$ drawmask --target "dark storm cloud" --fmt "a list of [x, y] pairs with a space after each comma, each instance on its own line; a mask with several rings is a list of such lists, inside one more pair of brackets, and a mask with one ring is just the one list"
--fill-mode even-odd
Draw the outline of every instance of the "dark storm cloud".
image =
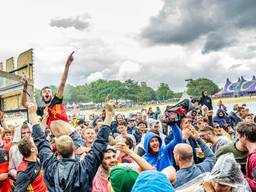
[[50, 22], [50, 26], [54, 27], [58, 27], [67, 28], [73, 27], [78, 30], [83, 30], [89, 27], [90, 25], [89, 18], [91, 17], [87, 16], [78, 16], [74, 18], [73, 17], [67, 18], [56, 18], [51, 20]]
[[151, 18], [149, 25], [142, 30], [140, 36], [150, 44], [155, 45], [161, 45], [176, 44], [183, 45], [194, 41], [202, 37], [206, 37], [206, 42], [202, 49], [202, 53], [208, 53], [211, 51], [216, 51], [228, 46], [232, 46], [234, 38], [238, 38], [236, 32], [240, 30], [255, 29], [256, 25], [255, 12], [256, 14], [256, 0], [250, 0], [243, 1], [239, 0], [228, 0], [224, 1], [220, 0], [180, 0], [178, 1], [164, 0], [164, 4], [157, 16]]
[[221, 50], [221, 49], [231, 45], [235, 43], [235, 40], [231, 40], [222, 33], [222, 34], [217, 32], [213, 32], [208, 34], [206, 41], [203, 48], [202, 53], [204, 54], [208, 53], [212, 51], [216, 51]]

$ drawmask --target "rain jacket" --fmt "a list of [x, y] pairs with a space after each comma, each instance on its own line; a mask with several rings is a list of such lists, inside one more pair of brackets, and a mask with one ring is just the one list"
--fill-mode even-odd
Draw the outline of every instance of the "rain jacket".
[[176, 179], [175, 188], [176, 188], [190, 181], [201, 174], [206, 172], [210, 172], [212, 169], [215, 163], [216, 159], [215, 155], [212, 150], [206, 144], [201, 138], [197, 140], [197, 141], [201, 148], [205, 156], [205, 157], [204, 161], [198, 164], [194, 164], [189, 167], [185, 168], [179, 169], [176, 174]]
[[205, 96], [203, 93], [205, 92], [203, 90], [202, 95], [202, 97], [200, 99], [200, 103], [202, 106], [205, 105], [207, 106], [209, 110], [213, 110], [212, 104], [212, 100], [211, 99], [209, 96]]
[[[173, 140], [167, 145], [162, 145], [162, 141], [160, 137], [157, 135], [151, 132], [146, 133], [144, 143], [144, 148], [146, 153], [143, 157], [144, 159], [159, 171], [163, 170], [165, 168], [174, 164], [173, 154], [173, 150], [176, 144], [181, 143], [182, 143], [182, 135], [179, 127], [178, 127], [176, 123], [172, 128], [173, 130]], [[158, 138], [159, 142], [159, 152], [156, 154], [151, 154], [150, 152], [149, 145], [152, 138]]]
[[173, 192], [175, 191], [169, 180], [167, 178], [163, 173], [154, 171], [145, 171], [141, 173], [134, 184], [131, 192], [169, 192]]
[[42, 130], [39, 124], [33, 125], [33, 131], [32, 135], [39, 152], [39, 157], [43, 167], [44, 171], [44, 179], [47, 186], [49, 192], [90, 192], [92, 189], [92, 182], [97, 170], [101, 163], [103, 158], [103, 155], [107, 147], [109, 134], [110, 134], [110, 127], [106, 125], [102, 126], [97, 136], [92, 148], [83, 160], [79, 161], [72, 159], [67, 158], [57, 159], [52, 152], [49, 144], [46, 139]]
[[[218, 109], [216, 115], [213, 119], [214, 124], [215, 123], [217, 123], [221, 126], [220, 127], [224, 128], [225, 126], [223, 125], [228, 124], [230, 124], [230, 120], [226, 114], [226, 112], [222, 109]], [[223, 115], [221, 118], [219, 115], [220, 112], [224, 113], [223, 114]]]

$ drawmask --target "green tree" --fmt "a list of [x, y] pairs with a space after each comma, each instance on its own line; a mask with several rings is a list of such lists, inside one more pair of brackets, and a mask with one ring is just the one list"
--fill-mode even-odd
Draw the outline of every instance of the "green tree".
[[138, 83], [139, 82], [137, 82], [133, 80], [129, 79], [124, 82], [125, 89], [124, 96], [125, 99], [129, 99], [135, 101], [139, 101], [140, 99], [140, 87]]
[[155, 92], [151, 87], [147, 86], [146, 82], [141, 82], [140, 85], [140, 92], [138, 94], [139, 97], [138, 98], [139, 101], [148, 101], [155, 100], [156, 98], [156, 94]]
[[218, 86], [211, 80], [206, 78], [198, 78], [198, 79], [190, 81], [187, 85], [187, 93], [192, 96], [201, 96], [202, 92], [202, 91], [207, 90], [209, 95], [213, 95], [214, 94], [220, 90]]
[[173, 98], [175, 97], [175, 93], [171, 90], [170, 89], [168, 84], [164, 83], [160, 83], [160, 85], [157, 90], [156, 93], [157, 97], [159, 100], [163, 100]]

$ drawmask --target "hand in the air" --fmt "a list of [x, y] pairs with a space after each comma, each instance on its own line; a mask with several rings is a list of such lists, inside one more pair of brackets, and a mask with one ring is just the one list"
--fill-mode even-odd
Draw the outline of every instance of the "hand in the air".
[[115, 104], [113, 100], [106, 99], [105, 104], [105, 108], [106, 112], [111, 113], [113, 113], [114, 112]]
[[31, 113], [36, 113], [37, 107], [35, 103], [28, 103], [28, 111], [31, 115]]
[[68, 64], [66, 65], [69, 65], [73, 62], [74, 58], [73, 56], [74, 52], [74, 50], [69, 56], [66, 63]]
[[23, 71], [22, 81], [21, 79], [23, 86], [24, 90], [27, 90], [28, 85], [28, 81], [25, 73]]

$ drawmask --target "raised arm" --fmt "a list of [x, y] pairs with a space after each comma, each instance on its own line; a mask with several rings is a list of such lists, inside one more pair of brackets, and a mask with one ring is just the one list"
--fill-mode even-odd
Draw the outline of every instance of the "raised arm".
[[69, 55], [69, 56], [66, 62], [64, 72], [63, 72], [61, 80], [57, 93], [58, 98], [62, 98], [63, 96], [65, 86], [66, 82], [68, 76], [69, 68], [74, 59], [73, 57], [74, 51]]
[[111, 131], [110, 126], [111, 124], [114, 105], [115, 104], [111, 101], [107, 101], [105, 104], [106, 114], [106, 116], [103, 124], [95, 140], [92, 148], [88, 153], [83, 160], [80, 161], [81, 169], [81, 174], [84, 175], [85, 173], [89, 173], [90, 178], [92, 181], [102, 161], [104, 153], [107, 147], [108, 143], [108, 139]]
[[211, 170], [213, 167], [216, 160], [215, 154], [213, 152], [200, 137], [197, 131], [196, 130], [192, 130], [192, 134], [193, 136], [196, 140], [201, 148], [203, 153], [204, 153], [205, 157], [204, 161], [201, 163], [200, 163], [196, 165], [200, 167], [200, 168], [206, 172], [212, 171]]
[[43, 167], [44, 169], [49, 168], [49, 167], [56, 159], [51, 150], [50, 144], [48, 142], [45, 137], [44, 133], [39, 124], [39, 121], [36, 112], [36, 105], [33, 103], [28, 103], [28, 109], [30, 120], [33, 126], [32, 129], [33, 130], [32, 135], [34, 141], [38, 149], [39, 156], [41, 163], [42, 161]]
[[182, 134], [180, 129], [176, 123], [172, 126], [173, 136], [173, 138], [169, 144], [167, 146], [167, 151], [168, 149], [171, 153], [172, 152], [176, 144], [181, 143], [182, 143], [183, 139], [182, 141]]
[[44, 110], [44, 112], [41, 122], [41, 128], [43, 128], [45, 130], [47, 126], [47, 121], [49, 116], [48, 107], [47, 105]]
[[5, 129], [9, 128], [8, 127], [8, 126], [6, 122], [4, 117], [4, 113], [0, 111], [0, 118], [1, 126]]
[[25, 75], [23, 74], [22, 82], [23, 84], [23, 90], [22, 94], [21, 103], [24, 108], [28, 108], [27, 93], [28, 95], [28, 80], [27, 80]]
[[142, 157], [141, 157], [127, 147], [126, 144], [122, 143], [120, 143], [116, 145], [116, 148], [121, 151], [128, 155], [136, 162], [140, 169], [139, 171], [138, 169], [139, 172], [147, 170], [154, 170], [154, 167], [150, 164]]

